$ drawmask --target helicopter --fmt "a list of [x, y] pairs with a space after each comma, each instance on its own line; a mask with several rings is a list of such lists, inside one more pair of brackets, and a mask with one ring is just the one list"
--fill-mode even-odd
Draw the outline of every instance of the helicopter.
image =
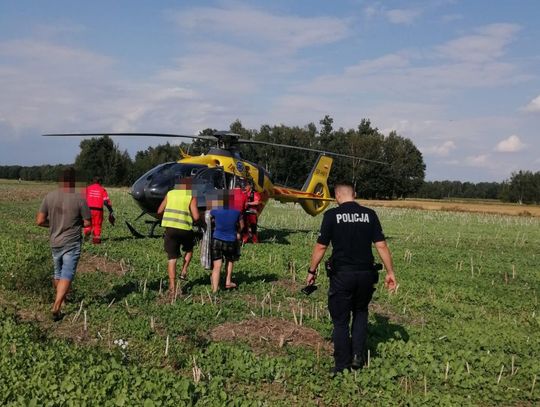
[[[157, 213], [157, 209], [169, 190], [173, 189], [180, 178], [192, 177], [194, 194], [197, 198], [198, 207], [204, 210], [206, 206], [206, 196], [218, 190], [230, 190], [247, 182], [251, 184], [254, 190], [261, 194], [262, 201], [260, 207], [260, 212], [271, 198], [283, 203], [291, 202], [299, 203], [306, 213], [315, 216], [324, 211], [332, 200], [327, 182], [333, 161], [332, 156], [343, 157], [385, 164], [378, 161], [304, 147], [280, 144], [241, 138], [238, 134], [227, 131], [216, 131], [211, 135], [189, 135], [154, 133], [87, 133], [45, 134], [46, 137], [70, 137], [75, 136], [88, 137], [100, 136], [189, 138], [194, 139], [209, 140], [217, 143], [205, 154], [193, 157], [181, 150], [181, 158], [176, 162], [162, 163], [151, 169], [135, 181], [130, 189], [130, 194], [142, 211], [135, 221], [147, 214], [154, 219], [145, 221], [151, 226], [148, 236], [153, 237], [155, 228], [160, 222]], [[297, 189], [274, 184], [270, 174], [260, 165], [242, 158], [238, 148], [240, 144], [265, 145], [320, 153], [301, 189]], [[133, 235], [138, 238], [145, 237], [128, 222], [124, 221]]]

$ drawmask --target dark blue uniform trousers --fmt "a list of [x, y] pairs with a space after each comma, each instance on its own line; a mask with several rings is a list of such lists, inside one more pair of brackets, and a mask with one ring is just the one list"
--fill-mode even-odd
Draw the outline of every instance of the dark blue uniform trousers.
[[370, 271], [357, 271], [337, 272], [330, 277], [330, 283], [328, 305], [333, 324], [333, 332], [335, 371], [338, 372], [350, 368], [353, 355], [364, 358], [366, 346], [368, 321], [368, 305], [375, 290], [374, 285], [378, 280], [378, 272]]

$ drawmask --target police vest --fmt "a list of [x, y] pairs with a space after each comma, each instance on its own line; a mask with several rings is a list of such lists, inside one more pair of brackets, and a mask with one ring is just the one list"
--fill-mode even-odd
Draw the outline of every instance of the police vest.
[[161, 224], [162, 227], [168, 227], [186, 230], [192, 230], [192, 218], [190, 214], [189, 208], [192, 196], [191, 191], [185, 190], [179, 190], [175, 189], [168, 192], [167, 195], [167, 203], [164, 212]]

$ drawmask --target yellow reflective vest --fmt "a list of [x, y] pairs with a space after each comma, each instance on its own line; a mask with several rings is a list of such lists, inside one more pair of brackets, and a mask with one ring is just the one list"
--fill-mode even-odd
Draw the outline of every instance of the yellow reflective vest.
[[189, 208], [192, 196], [191, 190], [183, 190], [175, 189], [167, 192], [167, 203], [164, 212], [161, 224], [162, 227], [168, 227], [186, 230], [192, 230], [192, 219]]

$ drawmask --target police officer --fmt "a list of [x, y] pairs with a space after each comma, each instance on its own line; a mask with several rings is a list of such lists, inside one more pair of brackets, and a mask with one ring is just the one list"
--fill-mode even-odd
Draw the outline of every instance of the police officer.
[[177, 259], [180, 255], [180, 245], [185, 252], [183, 265], [180, 279], [187, 280], [187, 270], [192, 257], [195, 236], [192, 229], [193, 221], [199, 221], [199, 213], [197, 205], [197, 200], [192, 193], [192, 180], [188, 178], [184, 178], [177, 184], [175, 189], [169, 191], [158, 209], [157, 214], [162, 217], [161, 226], [165, 228], [164, 239], [164, 248], [168, 257], [169, 295], [173, 298], [176, 292], [176, 271]]
[[[310, 285], [315, 283], [317, 268], [323, 257], [330, 242], [333, 248], [331, 259], [330, 285], [328, 296], [328, 306], [333, 324], [334, 357], [335, 363], [334, 374], [347, 369], [360, 369], [364, 363], [368, 322], [368, 305], [375, 290], [374, 286], [378, 281], [378, 273], [375, 269], [372, 248], [373, 242], [386, 269], [385, 286], [392, 292], [396, 286], [391, 254], [384, 237], [376, 212], [355, 202], [355, 194], [352, 184], [345, 182], [335, 184], [335, 199], [339, 206], [325, 212], [317, 242], [314, 246], [306, 283]], [[349, 328], [352, 315], [352, 329]]]

